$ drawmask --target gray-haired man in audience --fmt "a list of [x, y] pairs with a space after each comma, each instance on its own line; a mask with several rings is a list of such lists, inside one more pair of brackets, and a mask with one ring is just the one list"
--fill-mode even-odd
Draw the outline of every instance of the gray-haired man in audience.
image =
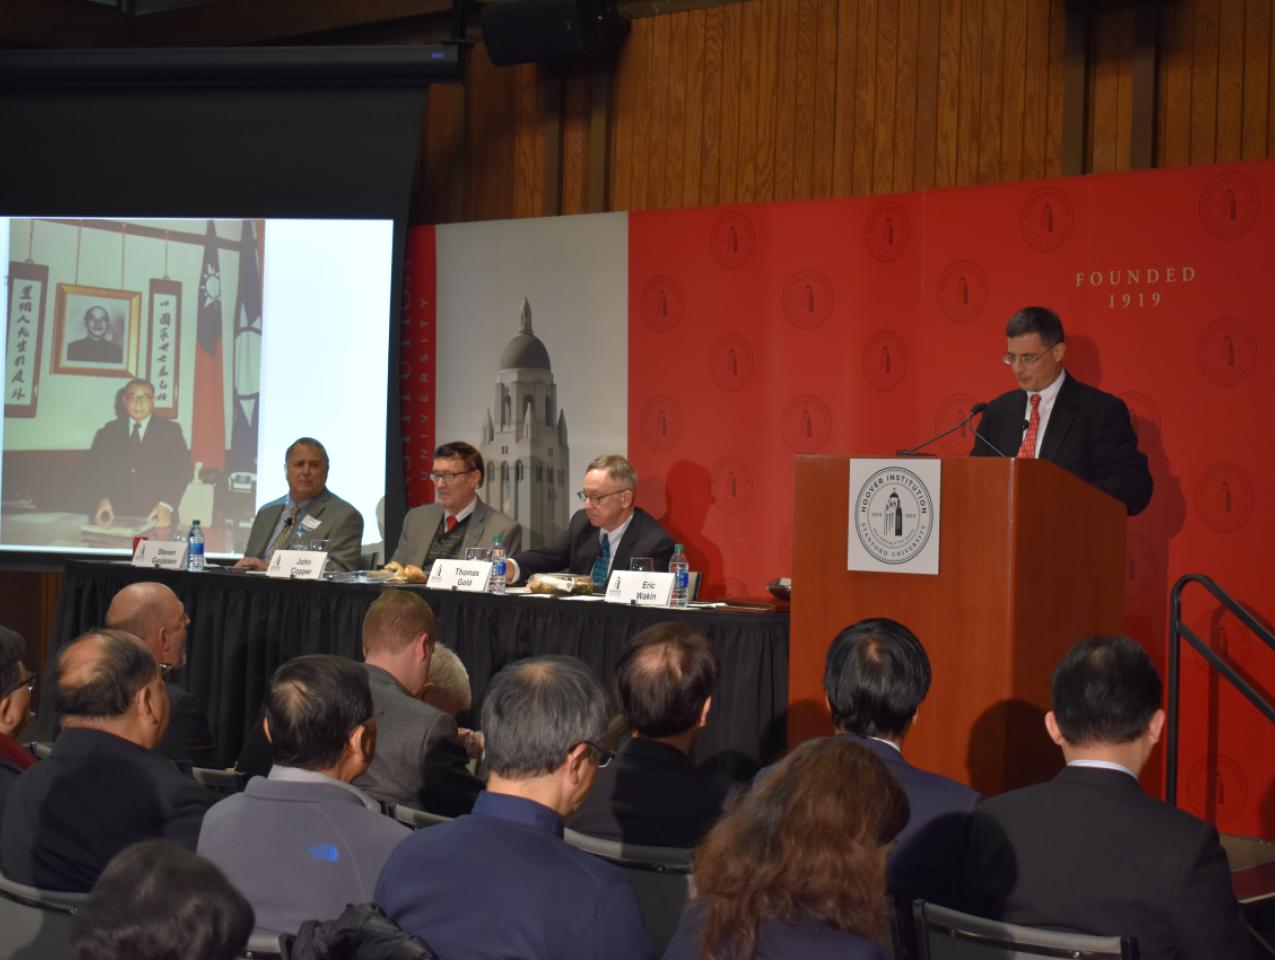
[[519, 957], [529, 960], [650, 958], [652, 950], [630, 885], [618, 868], [563, 843], [563, 819], [578, 808], [591, 787], [598, 768], [611, 758], [599, 745], [608, 724], [603, 689], [584, 664], [570, 657], [541, 657], [508, 665], [493, 679], [481, 711], [491, 777], [471, 816], [415, 833], [396, 848], [377, 883], [376, 901], [399, 926], [427, 941], [443, 957], [491, 958]]

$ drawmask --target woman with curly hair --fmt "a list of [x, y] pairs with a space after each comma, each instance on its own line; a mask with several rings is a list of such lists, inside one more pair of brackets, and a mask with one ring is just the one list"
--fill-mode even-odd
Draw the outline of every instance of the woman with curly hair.
[[908, 799], [881, 760], [861, 746], [841, 739], [818, 739], [802, 744], [766, 774], [706, 838], [693, 859], [694, 895], [663, 960], [822, 960], [883, 960], [880, 943], [890, 926], [884, 873], [887, 846], [908, 821]]

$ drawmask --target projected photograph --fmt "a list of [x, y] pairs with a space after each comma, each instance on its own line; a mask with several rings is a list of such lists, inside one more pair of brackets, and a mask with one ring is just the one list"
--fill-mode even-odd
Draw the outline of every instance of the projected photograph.
[[57, 287], [53, 373], [129, 377], [136, 366], [136, 350], [140, 317], [140, 293], [59, 283]]
[[[28, 382], [38, 382], [38, 397], [8, 390], [0, 467], [0, 544], [11, 547], [130, 549], [133, 535], [179, 536], [195, 517], [206, 528], [209, 552], [235, 552], [256, 510], [259, 345], [262, 331], [264, 220], [173, 220], [36, 218], [7, 220], [11, 292], [5, 349], [6, 371], [28, 373]], [[52, 314], [42, 326], [22, 321], [48, 289], [54, 293]]]

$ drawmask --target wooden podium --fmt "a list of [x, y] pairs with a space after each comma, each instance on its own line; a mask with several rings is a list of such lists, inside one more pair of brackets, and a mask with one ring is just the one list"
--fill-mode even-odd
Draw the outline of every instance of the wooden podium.
[[944, 458], [941, 462], [939, 575], [847, 571], [850, 458], [799, 456], [796, 461], [789, 685], [789, 745], [831, 731], [822, 685], [824, 655], [839, 630], [864, 617], [889, 617], [910, 627], [926, 648], [933, 668], [933, 683], [904, 747], [910, 762], [992, 793], [1048, 778], [1062, 766], [1061, 754], [1044, 732], [1051, 671], [1068, 648], [1085, 635], [1123, 631], [1126, 510], [1123, 504], [1048, 461], [995, 458]]

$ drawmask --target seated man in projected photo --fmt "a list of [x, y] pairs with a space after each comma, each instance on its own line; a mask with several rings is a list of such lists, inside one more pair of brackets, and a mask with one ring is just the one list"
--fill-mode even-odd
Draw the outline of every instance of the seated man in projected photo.
[[285, 472], [288, 488], [286, 495], [262, 506], [255, 518], [250, 532], [244, 557], [236, 563], [237, 567], [264, 570], [275, 552], [280, 549], [297, 549], [299, 544], [327, 540], [328, 559], [339, 569], [354, 570], [360, 565], [363, 519], [357, 508], [328, 490], [326, 485], [330, 464], [326, 449], [320, 441], [311, 437], [301, 437], [290, 445], [285, 454]]
[[577, 495], [586, 505], [572, 516], [567, 530], [552, 543], [516, 554], [509, 562], [509, 582], [513, 583], [537, 573], [564, 571], [579, 574], [592, 574], [595, 583], [606, 583], [611, 570], [628, 570], [633, 557], [651, 557], [656, 571], [666, 571], [675, 546], [672, 538], [652, 516], [634, 504], [638, 478], [635, 470], [626, 458], [616, 453], [598, 457], [588, 465], [581, 491]]
[[90, 518], [97, 524], [112, 525], [117, 517], [145, 518], [161, 529], [169, 528], [178, 521], [177, 508], [193, 472], [181, 426], [168, 418], [153, 415], [155, 392], [150, 381], [138, 378], [129, 381], [121, 392], [123, 414], [108, 422], [97, 431], [90, 450], [88, 476], [94, 498]]
[[999, 396], [987, 406], [971, 455], [1037, 458], [1051, 461], [1125, 503], [1129, 516], [1138, 515], [1151, 501], [1153, 482], [1145, 455], [1139, 452], [1127, 405], [1117, 397], [1077, 381], [1062, 369], [1067, 347], [1059, 316], [1044, 307], [1026, 307], [1012, 316], [1006, 325], [1007, 351], [1001, 358], [1011, 369], [1021, 388]]

